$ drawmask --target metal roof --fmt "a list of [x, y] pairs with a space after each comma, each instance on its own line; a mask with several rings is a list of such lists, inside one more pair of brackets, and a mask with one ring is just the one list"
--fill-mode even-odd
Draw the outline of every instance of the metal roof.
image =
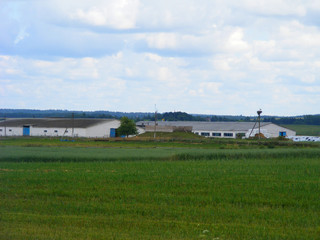
[[[191, 126], [193, 129], [193, 131], [248, 131], [248, 130], [253, 128], [255, 123], [253, 122], [206, 122], [186, 121], [159, 121], [157, 122], [158, 126]], [[137, 123], [138, 126], [149, 125], [154, 126], [154, 121], [141, 121]], [[260, 125], [262, 127], [273, 123], [270, 122], [261, 122]], [[257, 123], [255, 128], [258, 128], [258, 123]]]
[[116, 119], [83, 119], [61, 118], [28, 118], [22, 118], [18, 119], [8, 119], [4, 121], [0, 121], [0, 127], [16, 127], [31, 126], [35, 127], [52, 128], [86, 128], [99, 124], [113, 121]]

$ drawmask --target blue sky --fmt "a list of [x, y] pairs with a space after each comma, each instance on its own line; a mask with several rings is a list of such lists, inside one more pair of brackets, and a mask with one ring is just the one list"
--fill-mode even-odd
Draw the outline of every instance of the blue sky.
[[286, 115], [315, 114], [319, 113], [320, 91], [320, 0], [245, 0], [241, 1], [229, 0], [87, 0], [0, 0], [0, 108], [56, 109], [79, 110], [101, 110], [135, 112], [153, 112], [156, 104], [159, 112], [174, 111], [184, 111], [190, 113], [241, 115], [254, 115], [260, 107], [266, 115]]

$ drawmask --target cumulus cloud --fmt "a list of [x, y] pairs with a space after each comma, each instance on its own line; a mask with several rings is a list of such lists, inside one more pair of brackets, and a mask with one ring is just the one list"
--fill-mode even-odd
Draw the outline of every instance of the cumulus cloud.
[[320, 50], [320, 33], [318, 16], [320, 5], [314, 0], [249, 1], [167, 0], [160, 1], [138, 0], [98, 0], [86, 1], [82, 0], [14, 1], [3, 0], [0, 4], [0, 58], [0, 100], [3, 107], [88, 109], [92, 110], [101, 109], [125, 111], [150, 111], [156, 103], [162, 111], [181, 110], [194, 113], [235, 114], [252, 114], [259, 108], [266, 108], [270, 114], [294, 114], [315, 113], [315, 103], [320, 101], [320, 97], [316, 93], [320, 86], [319, 62]]
[[70, 18], [75, 21], [79, 21], [85, 24], [97, 26], [104, 26], [113, 28], [118, 29], [131, 29], [136, 27], [136, 23], [139, 7], [139, 0], [119, 0], [117, 1], [109, 1], [101, 2], [96, 6], [91, 7], [88, 9], [83, 9], [79, 8], [74, 11], [70, 12]]
[[249, 44], [243, 39], [244, 37], [243, 29], [237, 28], [239, 29], [235, 29], [230, 35], [226, 43], [226, 49], [229, 51], [236, 52], [241, 51], [245, 51], [249, 49]]

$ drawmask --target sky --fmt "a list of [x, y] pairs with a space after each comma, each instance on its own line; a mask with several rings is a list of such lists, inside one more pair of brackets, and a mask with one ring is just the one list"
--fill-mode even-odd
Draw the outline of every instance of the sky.
[[0, 108], [29, 109], [57, 109], [93, 111], [98, 110], [132, 112], [152, 112], [156, 109], [160, 112], [181, 111], [189, 113], [220, 115], [255, 115], [257, 110], [262, 108], [263, 114], [289, 116], [320, 113], [320, 0], [161, 0], [0, 0]]

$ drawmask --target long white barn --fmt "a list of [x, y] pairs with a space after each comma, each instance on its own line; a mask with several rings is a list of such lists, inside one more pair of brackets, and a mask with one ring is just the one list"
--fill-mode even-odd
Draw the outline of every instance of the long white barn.
[[[137, 126], [142, 127], [148, 132], [156, 131], [171, 132], [177, 129], [183, 130], [183, 129], [191, 131], [196, 134], [207, 137], [226, 138], [248, 137], [252, 137], [256, 135], [259, 131], [258, 123], [256, 124], [253, 122], [206, 122], [184, 121], [158, 121], [156, 127], [154, 127], [155, 123], [152, 121], [141, 121], [137, 123]], [[285, 128], [270, 122], [261, 122], [260, 127], [260, 131], [265, 137], [269, 138], [273, 138], [281, 136], [295, 136], [296, 132], [287, 128]]]
[[0, 122], [0, 136], [45, 136], [56, 137], [60, 136], [73, 137], [105, 138], [111, 137], [115, 137], [116, 133], [116, 129], [120, 126], [120, 121], [115, 119], [88, 119], [56, 118], [29, 119], [25, 118], [19, 119], [9, 119]]

